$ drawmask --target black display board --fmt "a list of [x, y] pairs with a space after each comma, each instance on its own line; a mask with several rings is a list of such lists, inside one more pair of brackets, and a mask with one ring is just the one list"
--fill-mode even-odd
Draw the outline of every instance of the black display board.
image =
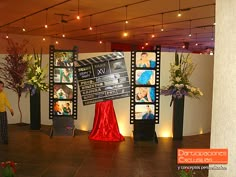
[[161, 48], [160, 46], [156, 46], [155, 50], [151, 51], [131, 51], [131, 86], [130, 91], [131, 89], [130, 106], [130, 123], [134, 125], [134, 140], [142, 139], [146, 140], [151, 139], [156, 139], [155, 130], [155, 124], [159, 124], [159, 116], [160, 94], [160, 66]]
[[50, 53], [49, 60], [50, 58], [49, 78], [50, 82], [49, 83], [49, 119], [53, 119], [53, 135], [72, 135], [74, 131], [74, 119], [77, 119], [77, 80], [74, 62], [78, 57], [78, 52], [77, 47], [74, 47], [73, 50], [56, 50], [52, 44], [50, 47]]
[[130, 86], [126, 67], [124, 57], [124, 53], [120, 52], [117, 52], [106, 55], [99, 56], [77, 61], [78, 65], [76, 68], [77, 72], [78, 83], [80, 88], [81, 98], [82, 96], [83, 105], [88, 105], [107, 100], [112, 100], [131, 96], [130, 95]]

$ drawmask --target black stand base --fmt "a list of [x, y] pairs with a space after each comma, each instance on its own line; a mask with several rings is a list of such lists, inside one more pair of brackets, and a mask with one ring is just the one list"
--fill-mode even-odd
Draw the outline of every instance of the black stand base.
[[41, 126], [41, 118], [40, 101], [40, 92], [36, 91], [34, 95], [30, 95], [30, 129], [33, 130], [40, 130]]
[[74, 138], [75, 134], [74, 120], [73, 118], [63, 117], [58, 117], [54, 119], [53, 120], [53, 124], [51, 128], [50, 135], [50, 137], [55, 136], [73, 136]]
[[182, 140], [183, 136], [183, 125], [184, 109], [184, 97], [180, 99], [176, 99], [174, 100], [173, 109], [173, 140]]
[[134, 129], [133, 134], [134, 140], [135, 142], [140, 141], [153, 141], [154, 143], [158, 143], [158, 141], [155, 130], [155, 121], [153, 120], [136, 120], [134, 123]]

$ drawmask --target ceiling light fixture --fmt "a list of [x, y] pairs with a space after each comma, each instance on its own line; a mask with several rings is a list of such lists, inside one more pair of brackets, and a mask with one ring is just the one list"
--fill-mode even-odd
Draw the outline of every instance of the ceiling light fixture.
[[22, 31], [25, 32], [26, 31], [25, 26], [25, 17], [23, 20], [23, 24]]
[[190, 22], [189, 25], [189, 37], [193, 36], [192, 35], [191, 32], [191, 20], [188, 22]]
[[163, 17], [164, 19], [163, 15], [164, 17], [164, 13], [162, 13], [162, 20], [161, 29], [162, 33], [164, 30]]
[[155, 36], [155, 26], [153, 25], [152, 33], [151, 38], [154, 38]]
[[127, 10], [128, 6], [126, 4], [125, 8], [126, 12], [126, 16], [125, 20], [126, 18], [125, 23], [128, 24], [127, 15]]
[[213, 42], [214, 38], [214, 28], [213, 30], [214, 26], [212, 26], [212, 30], [211, 39]]
[[214, 4], [213, 12], [214, 10], [214, 21], [213, 25], [216, 25], [216, 21], [215, 14], [216, 16], [215, 11], [216, 6]]
[[196, 34], [196, 39], [195, 46], [198, 46], [197, 37], [197, 32]]
[[176, 16], [181, 17], [182, 16], [181, 11], [180, 4], [180, 0], [179, 1], [179, 8], [178, 15]]
[[128, 32], [123, 32], [123, 36], [126, 37], [128, 36]]
[[80, 12], [79, 14], [80, 10], [79, 0], [78, 0], [78, 4], [77, 17], [76, 16], [77, 20], [80, 20], [80, 14], [79, 16]]
[[45, 38], [45, 37], [43, 37], [43, 41], [47, 40]]
[[92, 25], [92, 15], [90, 15], [90, 25], [89, 30], [93, 30]]
[[62, 37], [65, 38], [64, 29], [64, 23], [62, 23]]
[[45, 23], [44, 27], [47, 28], [48, 28], [48, 23], [47, 25], [48, 18], [47, 20], [48, 16], [48, 13], [47, 15], [48, 9], [46, 9], [45, 22]]

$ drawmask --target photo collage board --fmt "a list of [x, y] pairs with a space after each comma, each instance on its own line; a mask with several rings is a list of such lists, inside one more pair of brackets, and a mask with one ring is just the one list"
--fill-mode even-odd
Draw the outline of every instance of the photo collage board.
[[74, 62], [78, 57], [78, 52], [77, 47], [74, 47], [73, 50], [57, 50], [53, 47], [55, 46], [50, 46], [50, 66], [49, 77], [50, 81], [49, 88], [49, 119], [53, 119], [57, 117], [70, 118], [77, 119], [77, 80]]
[[130, 87], [129, 80], [124, 58], [124, 52], [113, 52], [113, 53], [105, 55], [94, 57], [89, 58], [82, 60], [77, 61], [78, 64], [76, 68], [79, 87], [83, 103], [83, 105], [88, 105], [107, 100], [111, 100], [118, 99], [130, 96]]
[[161, 47], [156, 45], [155, 50], [151, 51], [131, 51], [131, 81], [130, 112], [130, 123], [134, 125], [134, 121], [145, 120], [154, 120], [155, 124], [159, 124], [159, 108], [160, 102], [159, 104], [160, 98], [159, 100], [160, 94], [160, 67]]

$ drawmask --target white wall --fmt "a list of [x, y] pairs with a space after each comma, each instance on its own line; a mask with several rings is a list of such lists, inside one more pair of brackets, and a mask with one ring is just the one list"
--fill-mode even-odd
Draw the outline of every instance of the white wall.
[[[201, 88], [204, 94], [204, 96], [199, 100], [188, 98], [186, 98], [185, 102], [184, 125], [184, 135], [191, 135], [209, 132], [211, 123], [211, 114], [212, 92], [213, 68], [213, 57], [208, 55], [200, 55], [192, 54], [193, 62], [197, 64], [197, 67], [192, 76], [191, 80], [194, 85]], [[172, 136], [172, 110], [173, 108], [169, 106], [170, 100], [170, 96], [161, 96], [160, 105], [160, 124], [156, 126], [157, 136], [161, 137]], [[129, 112], [130, 103], [129, 98], [124, 98], [113, 101], [120, 130], [123, 135], [128, 136], [132, 136], [133, 126], [129, 124]], [[93, 120], [95, 108], [95, 105], [83, 106], [80, 94], [78, 94], [78, 120], [75, 121], [75, 125], [78, 129], [87, 130], [91, 130], [93, 125]], [[162, 52], [161, 57], [161, 86], [169, 84], [169, 64], [174, 61], [174, 53]], [[52, 121], [48, 119], [48, 93], [42, 92], [41, 95], [41, 120], [42, 124], [51, 125]], [[18, 122], [19, 115], [17, 109], [17, 98], [16, 94], [12, 93], [11, 91], [7, 91], [9, 99], [12, 104], [16, 114], [12, 119], [9, 114], [9, 123], [14, 123]], [[23, 122], [29, 123], [29, 99], [22, 97], [22, 102]], [[108, 53], [79, 53], [79, 59], [83, 59], [95, 56], [103, 55]], [[125, 52], [125, 60], [129, 75], [130, 73], [130, 52]], [[43, 55], [43, 64], [48, 63], [48, 55]], [[0, 55], [1, 59], [4, 55]]]

